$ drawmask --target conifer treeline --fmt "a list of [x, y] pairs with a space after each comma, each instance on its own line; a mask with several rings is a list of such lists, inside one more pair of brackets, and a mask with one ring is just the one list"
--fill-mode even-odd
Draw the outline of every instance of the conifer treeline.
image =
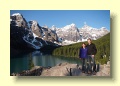
[[[108, 33], [108, 34], [102, 37], [97, 40], [93, 40], [92, 42], [96, 45], [97, 50], [97, 54], [95, 56], [96, 61], [102, 63], [100, 64], [104, 64], [109, 60], [110, 54], [110, 33]], [[79, 58], [78, 54], [79, 56], [79, 50], [83, 42], [78, 43], [69, 45], [68, 45], [61, 47], [55, 49], [52, 54], [54, 55], [61, 56], [69, 57], [74, 58]], [[87, 43], [86, 41], [85, 43]]]

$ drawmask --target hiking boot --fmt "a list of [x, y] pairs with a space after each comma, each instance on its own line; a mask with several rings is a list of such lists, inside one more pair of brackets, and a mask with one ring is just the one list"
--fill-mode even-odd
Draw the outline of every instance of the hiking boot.
[[88, 74], [92, 74], [92, 72], [90, 71], [88, 71]]
[[85, 72], [85, 74], [88, 74], [88, 72]]
[[85, 71], [82, 71], [82, 73], [85, 73]]
[[96, 72], [94, 70], [93, 75], [96, 75]]

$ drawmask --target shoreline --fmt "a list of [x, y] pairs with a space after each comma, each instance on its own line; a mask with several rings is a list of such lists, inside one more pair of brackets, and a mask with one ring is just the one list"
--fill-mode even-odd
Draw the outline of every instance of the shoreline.
[[68, 63], [66, 62], [58, 64], [57, 65], [52, 67], [48, 67], [36, 66], [29, 70], [25, 70], [19, 73], [12, 73], [11, 76], [110, 76], [110, 61], [108, 61], [107, 63], [108, 64], [100, 65], [100, 70], [95, 74], [97, 75], [90, 75], [83, 73], [82, 72], [82, 67], [80, 65]]

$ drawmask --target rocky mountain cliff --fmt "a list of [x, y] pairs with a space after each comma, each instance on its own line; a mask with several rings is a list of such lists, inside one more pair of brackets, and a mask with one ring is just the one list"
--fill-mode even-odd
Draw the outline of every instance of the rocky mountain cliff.
[[63, 41], [67, 41], [65, 40], [69, 41], [73, 41], [76, 42], [81, 39], [79, 32], [79, 30], [76, 26], [76, 25], [72, 23], [73, 24], [67, 25], [66, 26], [62, 28], [58, 28], [57, 27], [56, 32], [59, 38], [62, 38]]
[[54, 29], [52, 28], [54, 30], [55, 30], [59, 38], [62, 39], [62, 44], [65, 45], [72, 44], [73, 43], [87, 41], [88, 38], [91, 38], [92, 40], [96, 40], [101, 37], [109, 33], [111, 31], [106, 30], [108, 29], [104, 27], [99, 28], [101, 29], [91, 27], [86, 24], [81, 28], [78, 28], [75, 24], [71, 23], [73, 24], [67, 25], [66, 26], [62, 28], [58, 28], [54, 27]]
[[82, 41], [87, 41], [88, 38], [90, 38], [94, 40], [96, 40], [101, 37], [109, 33], [109, 31], [104, 27], [102, 27], [99, 29], [91, 27], [86, 24], [81, 28], [79, 30], [80, 35], [82, 38], [81, 42]]
[[27, 47], [35, 49], [39, 49], [44, 46], [49, 45], [57, 46], [60, 45], [66, 45], [78, 42], [82, 42], [87, 40], [89, 38], [96, 40], [101, 37], [105, 35], [110, 32], [104, 27], [103, 27], [99, 29], [91, 27], [86, 24], [81, 28], [79, 28], [73, 23], [62, 28], [58, 28], [53, 25], [51, 28], [49, 28], [46, 26], [40, 26], [38, 22], [34, 20], [29, 21], [27, 22], [25, 18], [24, 18], [22, 14], [18, 13], [15, 13], [10, 16], [10, 36], [11, 46], [19, 48], [27, 48], [25, 49], [29, 48]]
[[38, 21], [29, 21], [29, 23], [27, 23], [27, 22], [23, 16], [23, 15], [19, 13], [16, 13], [10, 16], [10, 45], [12, 50], [12, 48], [19, 49], [42, 49], [40, 48], [48, 45], [57, 46], [59, 46], [53, 42], [56, 42], [57, 40], [57, 35], [54, 31], [47, 29], [49, 28], [38, 26], [40, 25], [36, 22]]

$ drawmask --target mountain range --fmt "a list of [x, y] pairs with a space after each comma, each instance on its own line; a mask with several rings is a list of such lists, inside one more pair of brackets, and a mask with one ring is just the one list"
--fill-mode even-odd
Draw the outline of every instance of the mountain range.
[[102, 27], [99, 29], [91, 27], [86, 24], [81, 28], [79, 28], [73, 23], [62, 28], [58, 28], [54, 26], [54, 25], [50, 28], [46, 26], [40, 26], [38, 22], [34, 20], [31, 20], [27, 22], [25, 18], [24, 18], [22, 14], [18, 13], [15, 13], [10, 16], [10, 46], [16, 48], [23, 48], [27, 49], [28, 48], [35, 49], [39, 49], [43, 47], [44, 46], [51, 45], [53, 46], [66, 45], [78, 42], [82, 42], [85, 41], [89, 38], [96, 40], [101, 37], [105, 35], [110, 32], [104, 27]]
[[79, 28], [73, 23], [69, 25], [66, 25], [66, 26], [62, 28], [58, 28], [54, 29], [52, 27], [52, 30], [56, 30], [56, 32], [59, 38], [63, 39], [62, 40], [63, 45], [66, 45], [74, 43], [79, 42], [87, 41], [88, 38], [91, 38], [93, 40], [98, 40], [96, 39], [100, 38], [105, 35], [109, 33], [111, 31], [109, 31], [104, 27], [99, 28], [99, 29], [91, 27], [86, 24], [81, 28]]

